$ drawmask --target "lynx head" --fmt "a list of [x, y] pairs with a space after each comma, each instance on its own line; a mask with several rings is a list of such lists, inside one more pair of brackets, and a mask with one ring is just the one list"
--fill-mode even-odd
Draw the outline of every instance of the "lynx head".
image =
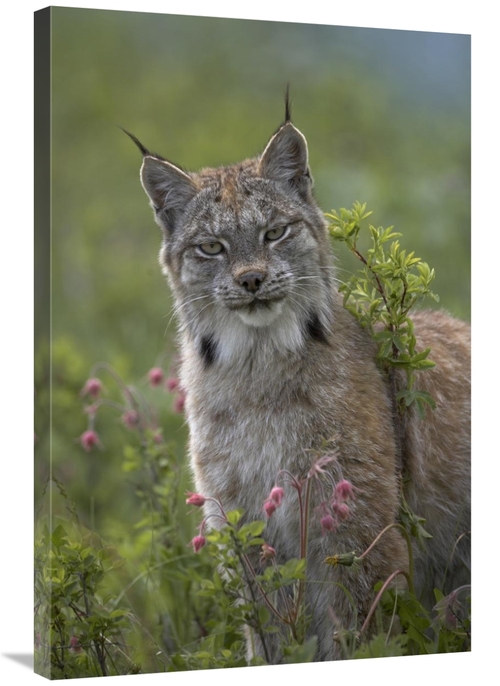
[[331, 323], [332, 259], [323, 216], [313, 197], [307, 143], [301, 132], [291, 123], [287, 98], [285, 121], [271, 138], [260, 156], [231, 166], [204, 169], [197, 173], [188, 173], [160, 156], [149, 152], [135, 137], [131, 136], [143, 154], [141, 180], [163, 234], [160, 263], [170, 279], [183, 332], [194, 342], [207, 365], [231, 359], [256, 346], [272, 347], [274, 351], [286, 353], [298, 349], [311, 337], [327, 343]]

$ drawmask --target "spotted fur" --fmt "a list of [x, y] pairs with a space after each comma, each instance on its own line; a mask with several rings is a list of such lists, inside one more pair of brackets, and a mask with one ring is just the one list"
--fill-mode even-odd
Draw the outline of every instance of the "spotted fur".
[[[377, 367], [373, 342], [344, 308], [338, 294], [334, 261], [323, 215], [313, 197], [306, 139], [290, 121], [290, 109], [287, 103], [285, 123], [276, 131], [259, 157], [230, 166], [187, 173], [138, 144], [144, 157], [140, 176], [164, 236], [159, 260], [174, 293], [179, 323], [182, 365], [181, 382], [187, 394], [186, 410], [190, 431], [190, 457], [197, 491], [220, 499], [226, 509], [244, 508], [246, 520], [262, 518], [262, 506], [281, 468], [303, 478], [310, 467], [312, 452], [326, 446], [337, 451], [342, 474], [358, 488], [351, 515], [334, 533], [323, 536], [313, 517], [308, 555], [308, 578], [311, 582], [307, 597], [311, 620], [310, 633], [318, 637], [318, 661], [341, 657], [333, 636], [336, 626], [353, 627], [357, 618], [341, 584], [349, 590], [361, 620], [369, 611], [374, 583], [408, 566], [407, 548], [399, 532], [392, 528], [374, 548], [359, 571], [324, 565], [324, 556], [351, 551], [362, 552], [382, 529], [397, 520], [399, 503], [394, 426], [386, 381]], [[405, 431], [405, 461], [410, 479], [406, 496], [413, 509], [427, 520], [426, 527], [433, 536], [424, 553], [416, 546], [418, 592], [429, 595], [435, 585], [451, 588], [468, 579], [469, 549], [466, 535], [455, 548], [455, 541], [470, 528], [469, 424], [470, 408], [470, 327], [441, 313], [421, 312], [414, 317], [420, 350], [430, 345], [436, 368], [419, 375], [419, 383], [435, 397], [438, 408], [423, 421], [410, 412]], [[265, 540], [277, 550], [280, 562], [299, 555], [297, 499], [289, 492], [266, 526]], [[272, 661], [280, 661], [278, 641], [271, 645]]]

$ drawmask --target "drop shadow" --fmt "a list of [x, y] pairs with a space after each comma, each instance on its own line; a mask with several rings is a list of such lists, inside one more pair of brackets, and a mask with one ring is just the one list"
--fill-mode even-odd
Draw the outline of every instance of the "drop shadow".
[[24, 653], [18, 653], [20, 654], [15, 653], [11, 654], [7, 653], [3, 653], [3, 656], [12, 660], [20, 664], [33, 670], [34, 662], [34, 658], [32, 653], [28, 654]]

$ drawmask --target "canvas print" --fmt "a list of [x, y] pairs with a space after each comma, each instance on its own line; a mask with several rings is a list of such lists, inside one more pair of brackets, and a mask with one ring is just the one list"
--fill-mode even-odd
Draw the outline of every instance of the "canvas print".
[[35, 597], [34, 620], [35, 671], [50, 679], [106, 676], [310, 662], [342, 660], [470, 651], [470, 36], [462, 35], [51, 7], [35, 14]]

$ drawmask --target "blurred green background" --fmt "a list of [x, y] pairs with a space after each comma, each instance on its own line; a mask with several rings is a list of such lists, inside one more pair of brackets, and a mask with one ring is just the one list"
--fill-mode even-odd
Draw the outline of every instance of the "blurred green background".
[[[140, 153], [118, 127], [129, 129], [149, 148], [189, 170], [230, 163], [259, 154], [284, 117], [284, 90], [290, 82], [293, 121], [307, 138], [317, 198], [324, 211], [352, 206], [353, 201], [367, 202], [375, 225], [395, 225], [404, 245], [436, 269], [435, 291], [442, 297], [439, 305], [458, 317], [470, 318], [470, 36], [62, 8], [52, 8], [52, 236], [51, 257], [37, 273], [35, 306], [41, 311], [44, 281], [50, 269], [52, 289], [52, 349], [45, 329], [37, 330], [36, 359], [35, 472], [37, 515], [49, 513], [72, 519], [100, 535], [128, 561], [121, 578], [108, 580], [108, 587], [126, 601], [152, 639], [142, 650], [143, 669], [155, 672], [158, 645], [168, 646], [174, 630], [176, 647], [199, 643], [199, 614], [211, 618], [214, 607], [191, 607], [193, 570], [202, 565], [201, 578], [210, 578], [213, 568], [209, 559], [186, 554], [198, 517], [187, 514], [184, 501], [190, 478], [185, 456], [186, 429], [182, 415], [174, 413], [175, 396], [147, 385], [147, 370], [160, 363], [167, 374], [175, 353], [175, 321], [171, 320], [172, 302], [157, 262], [161, 238], [139, 181]], [[139, 464], [140, 438], [125, 428], [117, 410], [102, 406], [95, 424], [104, 448], [85, 453], [78, 439], [88, 426], [80, 390], [96, 362], [108, 362], [125, 383], [137, 385], [159, 418], [172, 460], [151, 481], [147, 465]], [[120, 389], [109, 374], [99, 372], [107, 397], [121, 402]], [[356, 268], [342, 253], [342, 245], [336, 245], [341, 270]], [[188, 557], [166, 578], [163, 565]], [[150, 576], [150, 569], [162, 570], [160, 577]]]
[[[108, 361], [128, 383], [139, 383], [159, 408], [166, 434], [181, 450], [187, 434], [181, 417], [171, 412], [174, 398], [157, 390], [148, 390], [143, 377], [162, 353], [174, 354], [175, 321], [171, 321], [171, 299], [157, 263], [160, 236], [139, 181], [140, 153], [118, 127], [132, 131], [146, 146], [189, 170], [228, 163], [258, 154], [284, 117], [283, 96], [287, 81], [291, 87], [293, 121], [307, 137], [317, 198], [324, 211], [350, 205], [356, 200], [367, 203], [377, 225], [393, 225], [403, 233], [403, 243], [436, 269], [435, 291], [441, 296], [441, 307], [462, 318], [470, 318], [470, 37], [459, 35], [61, 8], [52, 8], [52, 312], [54, 401], [52, 457], [80, 510], [97, 526], [112, 518], [132, 516], [126, 489], [116, 478], [117, 459], [113, 448], [122, 428], [115, 421], [102, 437], [106, 450], [97, 459], [84, 453], [75, 439], [87, 426], [78, 392], [95, 361]], [[110, 508], [110, 493], [115, 487], [119, 496]], [[340, 252], [340, 267], [353, 267]], [[40, 435], [40, 451], [48, 447]]]

